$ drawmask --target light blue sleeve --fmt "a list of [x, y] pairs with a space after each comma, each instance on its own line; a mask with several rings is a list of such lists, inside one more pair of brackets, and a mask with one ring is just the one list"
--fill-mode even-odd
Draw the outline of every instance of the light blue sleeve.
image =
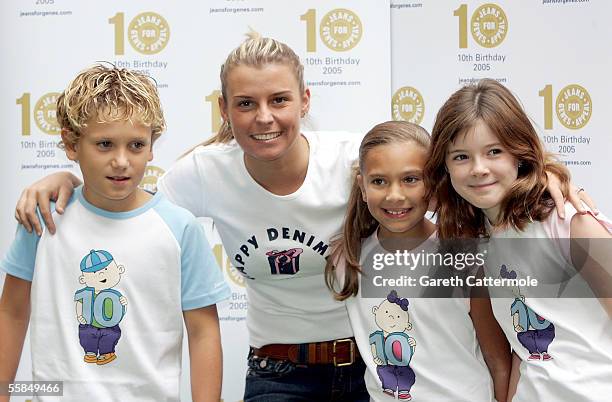
[[27, 281], [32, 282], [34, 271], [37, 249], [40, 238], [34, 231], [28, 233], [22, 225], [18, 225], [17, 228], [15, 238], [10, 247], [5, 257], [0, 262], [0, 269], [8, 274]]
[[182, 305], [183, 310], [189, 310], [212, 305], [229, 298], [231, 291], [227, 284], [212, 252], [202, 227], [194, 218], [186, 227], [181, 243], [181, 283]]
[[230, 297], [231, 292], [214, 257], [202, 227], [190, 212], [171, 203], [165, 197], [157, 205], [155, 209], [169, 227], [180, 246], [181, 252], [181, 291], [182, 307], [183, 311], [213, 305]]
[[[40, 238], [35, 232], [29, 233], [26, 231], [23, 225], [18, 224], [17, 227], [15, 238], [6, 255], [0, 262], [0, 269], [8, 274], [31, 282], [33, 279], [37, 250]], [[76, 190], [67, 203], [66, 209], [72, 204], [76, 198]], [[38, 217], [43, 226], [43, 230], [47, 231], [39, 209], [36, 210]], [[55, 215], [56, 202], [50, 202], [50, 212]]]

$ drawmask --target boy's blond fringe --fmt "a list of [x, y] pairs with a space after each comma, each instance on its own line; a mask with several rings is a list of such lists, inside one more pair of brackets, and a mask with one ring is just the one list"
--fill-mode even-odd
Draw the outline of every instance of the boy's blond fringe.
[[98, 122], [131, 121], [146, 125], [151, 128], [153, 142], [162, 134], [166, 126], [156, 85], [152, 78], [139, 72], [113, 67], [109, 67], [99, 64], [80, 72], [59, 97], [57, 101], [57, 120], [64, 133], [64, 139], [61, 146], [65, 146], [64, 141], [69, 142], [71, 146], [77, 142], [83, 130], [92, 119]]

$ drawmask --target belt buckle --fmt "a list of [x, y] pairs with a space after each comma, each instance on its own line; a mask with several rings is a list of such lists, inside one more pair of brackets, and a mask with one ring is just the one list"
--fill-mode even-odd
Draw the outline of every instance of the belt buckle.
[[[352, 339], [351, 338], [347, 338], [343, 339], [333, 340], [333, 363], [335, 367], [340, 367], [352, 365], [355, 361], [355, 345]], [[336, 347], [338, 343], [343, 343], [345, 342], [349, 342], [350, 344], [350, 361], [341, 363], [338, 363], [336, 357]]]

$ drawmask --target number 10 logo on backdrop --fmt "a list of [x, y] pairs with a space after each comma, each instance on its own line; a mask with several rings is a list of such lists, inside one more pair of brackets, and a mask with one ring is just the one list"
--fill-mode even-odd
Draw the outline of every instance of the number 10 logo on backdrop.
[[[589, 93], [583, 86], [576, 84], [571, 84], [564, 87], [558, 94], [555, 104], [556, 115], [560, 123], [567, 128], [573, 130], [577, 130], [583, 128], [590, 120], [592, 113], [592, 101]], [[544, 125], [546, 130], [553, 129], [553, 87], [549, 84], [544, 87], [538, 94], [544, 98]]]
[[[499, 46], [504, 40], [507, 34], [508, 28], [508, 20], [504, 11], [499, 5], [492, 3], [487, 3], [477, 8], [472, 15], [470, 22], [470, 30], [474, 41], [484, 48], [491, 48]], [[468, 8], [467, 4], [462, 4], [458, 9], [454, 10], [453, 15], [459, 17], [459, 48], [468, 48], [467, 32], [468, 30], [467, 20]]]
[[22, 136], [27, 136], [31, 135], [31, 116], [33, 116], [35, 123], [41, 132], [50, 135], [60, 135], [60, 128], [56, 118], [56, 102], [60, 94], [56, 92], [50, 92], [42, 95], [36, 102], [32, 111], [31, 106], [31, 93], [25, 92], [20, 98], [16, 99], [16, 104], [21, 106], [21, 126]]
[[[142, 54], [149, 55], [160, 53], [167, 46], [170, 36], [170, 29], [168, 24], [164, 17], [157, 13], [148, 11], [141, 13], [134, 17], [128, 25], [127, 33], [128, 41], [134, 50]], [[125, 55], [125, 37], [126, 33], [125, 26], [125, 16], [123, 12], [119, 12], [107, 21], [115, 27], [115, 55]]]
[[[350, 10], [340, 8], [329, 11], [321, 20], [319, 26], [319, 35], [323, 43], [330, 49], [334, 51], [341, 52], [348, 51], [354, 48], [360, 42], [363, 32], [363, 25], [357, 14]], [[301, 20], [306, 22], [307, 26], [307, 52], [316, 52], [316, 9], [309, 9], [306, 13], [300, 16]]]

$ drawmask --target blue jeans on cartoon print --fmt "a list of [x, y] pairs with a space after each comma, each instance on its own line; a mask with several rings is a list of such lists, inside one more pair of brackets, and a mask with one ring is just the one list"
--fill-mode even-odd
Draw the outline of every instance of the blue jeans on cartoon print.
[[106, 328], [98, 328], [88, 324], [79, 324], [79, 337], [80, 343], [86, 353], [100, 354], [115, 353], [115, 348], [121, 335], [121, 331], [118, 325]]
[[255, 357], [250, 353], [248, 364], [244, 402], [325, 402], [366, 402], [370, 401], [365, 384], [364, 377], [366, 366], [361, 358], [350, 366], [338, 367], [331, 365], [325, 365], [297, 366], [289, 361]]
[[548, 352], [548, 348], [554, 339], [555, 337], [555, 326], [551, 323], [547, 328], [540, 330], [528, 330], [517, 334], [517, 338], [519, 341], [531, 354]]
[[416, 377], [412, 368], [408, 366], [380, 365], [377, 368], [377, 373], [381, 381], [383, 389], [389, 389], [395, 392], [407, 391], [409, 392], [415, 383]]

